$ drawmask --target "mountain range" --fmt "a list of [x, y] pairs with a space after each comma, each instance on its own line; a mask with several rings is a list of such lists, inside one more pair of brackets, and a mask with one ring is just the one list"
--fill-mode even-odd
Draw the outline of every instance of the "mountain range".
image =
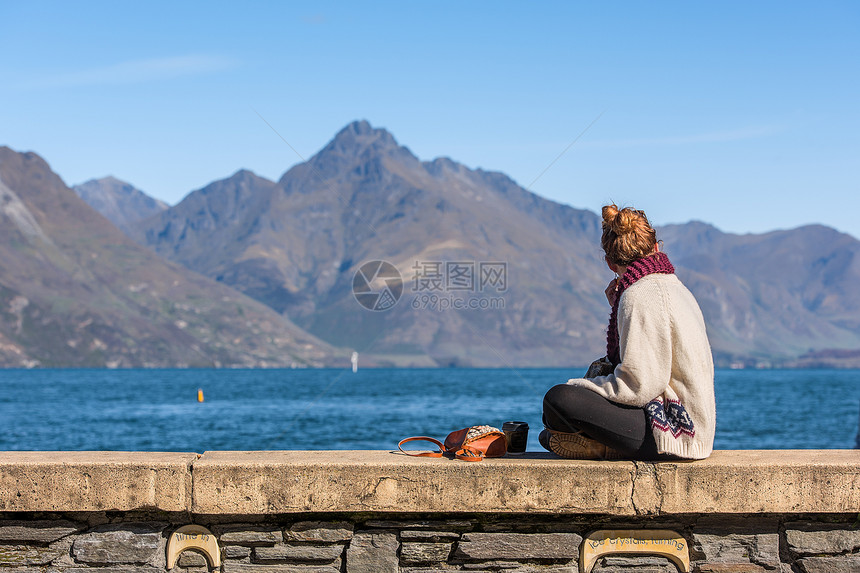
[[318, 366], [336, 361], [336, 350], [300, 329], [280, 314], [230, 288], [164, 259], [134, 242], [76, 195], [36, 153], [20, 153], [0, 146], [0, 354], [0, 367], [61, 367], [280, 366]]
[[[553, 203], [527, 192], [504, 174], [470, 169], [445, 158], [423, 163], [384, 130], [372, 128], [366, 121], [350, 124], [308, 162], [294, 166], [275, 183], [244, 170], [190, 194], [180, 204], [138, 224], [135, 238], [162, 256], [231, 286], [283, 313], [312, 334], [337, 346], [353, 348], [378, 363], [414, 366], [528, 366], [580, 364], [601, 349], [606, 312], [603, 285], [605, 272], [596, 244], [599, 228], [594, 214]], [[365, 263], [374, 260], [390, 262], [403, 278], [403, 296], [397, 305], [384, 312], [371, 312], [357, 303], [352, 291], [356, 271]], [[473, 288], [422, 289], [415, 271], [446, 270], [450, 263], [463, 263], [472, 276]], [[499, 265], [506, 272], [506, 288], [480, 289], [476, 278], [482, 263]], [[442, 310], [429, 306], [435, 299], [477, 305], [504, 304], [504, 308]]]
[[[218, 296], [253, 303], [261, 319], [290, 331], [290, 350], [306, 348], [301, 364], [340, 364], [351, 350], [360, 352], [362, 364], [404, 366], [578, 366], [604, 354], [608, 307], [602, 290], [612, 277], [599, 249], [600, 219], [595, 213], [546, 200], [526, 190], [502, 173], [468, 168], [446, 157], [423, 162], [386, 131], [361, 120], [345, 127], [322, 150], [273, 181], [244, 170], [188, 194], [178, 205], [146, 211], [135, 187], [114, 179], [91, 181], [74, 189], [139, 244], [123, 239], [122, 245], [151, 268], [159, 265], [213, 291], [194, 300], [216, 301]], [[860, 277], [860, 241], [824, 226], [811, 226], [763, 234], [734, 235], [697, 221], [657, 229], [678, 274], [701, 303], [718, 366], [860, 366], [860, 295], [854, 286]], [[81, 202], [55, 212], [71, 232], [98, 217]], [[15, 296], [27, 297], [27, 280], [45, 283], [34, 269], [1, 304], [8, 309]], [[67, 239], [76, 252], [117, 236], [104, 229], [104, 238]], [[273, 364], [270, 349], [247, 353], [236, 349], [244, 361]], [[118, 256], [110, 272], [130, 273], [135, 265]], [[0, 181], [24, 197], [5, 174], [0, 155]], [[13, 312], [5, 324], [18, 325]], [[253, 331], [237, 338], [254, 339]], [[64, 195], [62, 205], [74, 203]]]
[[696, 296], [702, 308], [715, 356], [720, 364], [773, 365], [800, 367], [833, 366], [860, 367], [860, 291], [856, 287], [860, 280], [860, 242], [851, 236], [821, 225], [813, 225], [761, 234], [729, 235], [705, 223], [693, 223], [663, 227], [657, 231], [678, 269], [679, 276]]

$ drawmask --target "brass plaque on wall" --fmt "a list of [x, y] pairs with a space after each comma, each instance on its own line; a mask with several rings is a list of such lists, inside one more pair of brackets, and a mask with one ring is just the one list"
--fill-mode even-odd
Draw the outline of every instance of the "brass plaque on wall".
[[212, 568], [217, 568], [221, 566], [220, 549], [216, 538], [207, 528], [197, 525], [186, 525], [178, 529], [170, 536], [167, 546], [167, 569], [173, 569], [179, 556], [185, 549], [193, 549], [203, 554]]
[[690, 569], [689, 547], [685, 538], [677, 532], [666, 530], [600, 530], [590, 533], [583, 541], [580, 552], [580, 573], [589, 573], [599, 557], [610, 554], [637, 555], [653, 555], [665, 557], [674, 563], [682, 573], [688, 573]]

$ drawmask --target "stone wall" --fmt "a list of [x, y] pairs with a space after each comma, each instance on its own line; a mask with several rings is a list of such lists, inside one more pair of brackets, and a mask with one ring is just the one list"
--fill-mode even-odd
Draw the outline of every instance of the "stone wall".
[[[223, 452], [203, 454], [119, 452], [0, 452], [0, 573], [71, 572], [94, 573], [166, 571], [168, 539], [179, 527], [194, 524], [206, 527], [218, 540], [222, 565], [216, 569], [228, 573], [424, 573], [457, 571], [575, 573], [585, 537], [594, 530], [665, 529], [675, 531], [687, 541], [693, 572], [860, 573], [860, 451], [800, 452], [718, 452], [701, 463], [567, 461], [539, 455], [489, 460], [475, 464], [442, 459], [407, 458], [391, 452]], [[675, 564], [661, 557], [617, 554], [598, 559], [594, 572], [664, 573], [677, 571]], [[174, 571], [202, 573], [213, 570], [201, 554], [188, 549], [181, 554]]]
[[[860, 532], [856, 515], [692, 516], [632, 520], [601, 516], [501, 516], [445, 514], [423, 515], [347, 515], [281, 516], [238, 522], [198, 518], [193, 521], [209, 528], [218, 538], [223, 562], [219, 570], [228, 573], [421, 573], [450, 571], [575, 573], [577, 569], [582, 538], [594, 529], [674, 529], [689, 541], [692, 571], [705, 573], [770, 571], [818, 573], [860, 572]], [[177, 527], [189, 523], [188, 516], [164, 514], [148, 515], [131, 512], [52, 515], [38, 514], [3, 515], [0, 519], [0, 569], [3, 573], [44, 571], [92, 573], [165, 571], [167, 538]], [[592, 571], [606, 573], [675, 573], [676, 566], [662, 557], [613, 555], [601, 558]], [[214, 571], [200, 552], [185, 550], [172, 571], [194, 573]]]

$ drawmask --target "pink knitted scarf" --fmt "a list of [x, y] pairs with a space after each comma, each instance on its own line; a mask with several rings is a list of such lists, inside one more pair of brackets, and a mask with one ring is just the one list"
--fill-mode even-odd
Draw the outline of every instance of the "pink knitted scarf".
[[659, 252], [631, 263], [624, 274], [618, 282], [615, 302], [611, 311], [607, 335], [607, 357], [614, 366], [620, 363], [620, 346], [617, 319], [619, 305], [622, 293], [633, 284], [644, 276], [655, 273], [674, 274], [674, 268], [665, 253]]

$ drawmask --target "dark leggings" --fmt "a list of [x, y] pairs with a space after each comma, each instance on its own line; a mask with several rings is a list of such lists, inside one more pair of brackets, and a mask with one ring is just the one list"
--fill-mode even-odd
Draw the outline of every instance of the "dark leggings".
[[543, 409], [544, 423], [547, 428], [562, 432], [572, 432], [581, 431], [589, 437], [638, 460], [659, 460], [667, 457], [658, 455], [655, 442], [643, 408], [622, 405], [611, 401], [586, 388], [564, 384], [560, 384], [551, 388], [544, 397]]

